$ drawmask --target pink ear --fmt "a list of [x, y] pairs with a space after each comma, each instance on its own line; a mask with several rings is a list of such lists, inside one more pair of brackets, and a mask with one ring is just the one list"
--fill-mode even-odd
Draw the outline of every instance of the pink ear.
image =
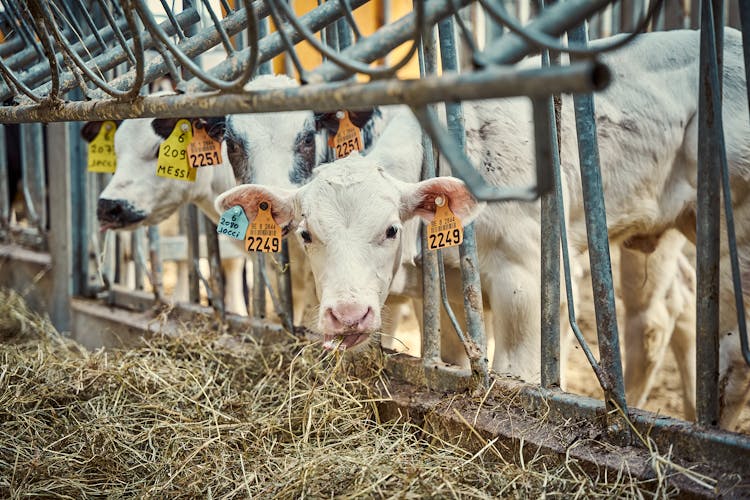
[[220, 214], [234, 206], [242, 206], [250, 223], [256, 218], [259, 204], [263, 202], [269, 203], [272, 215], [277, 224], [282, 227], [288, 226], [292, 222], [294, 215], [294, 196], [297, 190], [291, 190], [251, 184], [244, 184], [231, 189], [221, 194], [215, 201], [215, 207]]
[[451, 210], [461, 221], [465, 225], [472, 222], [484, 207], [484, 203], [478, 203], [461, 180], [453, 177], [437, 177], [416, 183], [410, 185], [402, 196], [402, 219], [406, 220], [417, 215], [429, 223], [433, 218], [437, 207], [434, 200], [438, 197], [442, 197], [447, 199]]

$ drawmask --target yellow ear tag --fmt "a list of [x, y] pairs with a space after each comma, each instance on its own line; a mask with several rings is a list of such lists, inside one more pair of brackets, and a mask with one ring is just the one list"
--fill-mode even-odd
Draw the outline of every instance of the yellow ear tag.
[[193, 132], [192, 139], [188, 145], [187, 152], [190, 166], [194, 168], [216, 165], [222, 164], [221, 149], [221, 143], [208, 135], [204, 124], [197, 122], [193, 126]]
[[191, 167], [188, 162], [187, 151], [187, 146], [190, 142], [192, 138], [192, 128], [188, 119], [180, 119], [176, 124], [170, 135], [163, 141], [159, 148], [156, 174], [161, 177], [194, 182], [196, 177], [196, 169]]
[[351, 122], [348, 111], [340, 111], [336, 114], [339, 119], [339, 125], [337, 133], [334, 137], [329, 139], [329, 146], [334, 149], [335, 153], [336, 159], [342, 158], [347, 156], [353, 151], [362, 151], [363, 145], [360, 129]]
[[89, 172], [106, 173], [114, 173], [116, 169], [116, 157], [114, 147], [114, 137], [116, 129], [116, 124], [112, 121], [106, 121], [102, 123], [98, 133], [92, 141], [88, 145], [88, 166], [87, 168]]
[[436, 210], [434, 218], [427, 227], [428, 249], [435, 250], [460, 245], [463, 240], [463, 228], [459, 219], [450, 209], [447, 200], [443, 197], [439, 196], [435, 198]]
[[254, 220], [248, 227], [245, 238], [246, 244], [246, 251], [273, 252], [281, 252], [281, 245], [282, 231], [280, 226], [276, 223], [272, 216], [270, 203], [264, 201], [259, 204], [258, 213]]

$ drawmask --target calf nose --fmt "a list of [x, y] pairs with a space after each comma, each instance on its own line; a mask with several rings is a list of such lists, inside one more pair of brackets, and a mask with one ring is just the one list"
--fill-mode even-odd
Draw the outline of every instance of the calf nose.
[[99, 198], [97, 204], [97, 219], [101, 222], [115, 222], [123, 224], [133, 223], [142, 220], [145, 216], [142, 212], [135, 209], [130, 201], [121, 199], [113, 199]]
[[373, 309], [369, 306], [356, 303], [338, 303], [331, 307], [326, 308], [323, 320], [323, 329], [327, 332], [333, 333], [360, 332], [369, 331], [377, 327]]

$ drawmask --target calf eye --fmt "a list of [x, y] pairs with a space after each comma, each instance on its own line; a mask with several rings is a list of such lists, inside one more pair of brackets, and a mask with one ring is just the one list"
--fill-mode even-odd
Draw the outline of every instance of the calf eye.
[[306, 230], [302, 230], [300, 233], [301, 238], [303, 239], [304, 243], [308, 244], [312, 242], [312, 239], [310, 233]]
[[395, 226], [390, 226], [386, 231], [386, 238], [390, 239], [394, 239], [396, 236], [398, 232], [398, 228]]
[[313, 144], [315, 139], [314, 134], [311, 132], [304, 137], [304, 141], [305, 145], [309, 146]]

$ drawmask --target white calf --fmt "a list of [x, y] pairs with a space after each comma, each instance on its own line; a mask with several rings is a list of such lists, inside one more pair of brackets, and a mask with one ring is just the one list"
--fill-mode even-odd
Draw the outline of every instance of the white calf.
[[[117, 168], [112, 178], [100, 195], [97, 206], [97, 214], [102, 230], [113, 229], [130, 230], [142, 225], [155, 225], [165, 220], [185, 203], [193, 203], [214, 222], [218, 222], [219, 216], [214, 207], [213, 200], [217, 195], [235, 184], [231, 168], [228, 163], [198, 169], [195, 182], [189, 182], [156, 176], [157, 155], [160, 145], [173, 129], [177, 119], [133, 119], [123, 121], [118, 127], [115, 137], [115, 153], [117, 157]], [[247, 311], [243, 296], [242, 275], [243, 259], [223, 259], [222, 264], [226, 279], [226, 309], [230, 312], [246, 315]], [[82, 130], [82, 136], [89, 141], [98, 133], [101, 122], [88, 122]], [[220, 140], [223, 133], [222, 120], [209, 120], [210, 134]]]
[[[496, 203], [481, 209], [458, 179], [440, 178], [419, 182], [403, 182], [387, 172], [407, 173], [404, 179], [411, 179], [422, 159], [417, 124], [393, 123], [393, 133], [388, 129], [369, 157], [353, 156], [317, 170], [310, 184], [293, 191], [260, 186], [239, 186], [216, 200], [221, 209], [240, 204], [253, 219], [259, 200], [271, 202], [274, 216], [282, 226], [296, 227], [310, 259], [321, 303], [319, 325], [327, 336], [340, 335], [345, 346], [359, 345], [379, 324], [379, 312], [401, 259], [401, 226], [415, 215], [430, 220], [435, 210], [435, 197], [447, 198], [450, 207], [466, 224], [476, 218], [477, 240], [483, 286], [492, 311], [495, 342], [494, 370], [513, 373], [527, 380], [539, 379], [540, 232], [538, 203]], [[596, 98], [597, 125], [609, 231], [613, 244], [661, 234], [670, 227], [678, 227], [689, 237], [694, 237], [697, 149], [698, 32], [689, 31], [644, 34], [628, 46], [603, 58], [613, 70], [614, 83]], [[467, 152], [486, 180], [495, 185], [531, 184], [534, 180], [531, 112], [527, 101], [516, 99], [465, 104]], [[748, 258], [750, 237], [750, 205], [747, 200], [750, 138], [740, 35], [736, 30], [725, 30], [724, 78], [725, 126], [740, 252]], [[750, 373], [740, 356], [732, 296], [727, 253], [724, 248], [721, 321], [722, 426], [730, 426], [746, 399]], [[581, 253], [587, 249], [572, 105], [567, 97], [562, 108], [562, 172], [572, 246]]]

